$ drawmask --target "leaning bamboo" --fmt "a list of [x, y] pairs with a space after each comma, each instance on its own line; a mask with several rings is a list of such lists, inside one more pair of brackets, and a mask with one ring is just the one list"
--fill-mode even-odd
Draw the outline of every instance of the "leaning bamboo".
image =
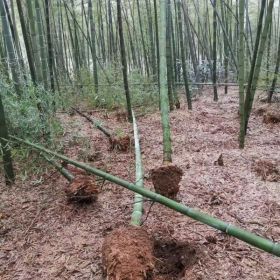
[[[138, 130], [135, 116], [133, 111], [132, 110], [133, 125], [134, 133], [135, 153], [136, 180], [135, 184], [137, 187], [144, 188], [143, 173], [140, 144], [139, 139]], [[143, 197], [141, 194], [135, 193], [134, 201], [133, 214], [132, 212], [131, 224], [136, 226], [140, 226], [141, 224], [141, 220], [143, 209]]]
[[273, 255], [280, 257], [280, 244], [276, 243], [235, 226], [213, 217], [198, 210], [179, 203], [175, 201], [156, 193], [149, 190], [145, 188], [142, 188], [134, 184], [95, 168], [88, 165], [84, 163], [78, 162], [67, 157], [52, 151], [41, 146], [19, 138], [14, 136], [10, 136], [10, 138], [18, 142], [23, 143], [40, 151], [47, 153], [63, 160], [70, 164], [82, 169], [90, 173], [101, 177], [104, 179], [126, 188], [132, 191], [142, 195], [169, 208], [174, 210], [187, 216], [191, 218], [237, 238], [237, 239], [241, 240]]

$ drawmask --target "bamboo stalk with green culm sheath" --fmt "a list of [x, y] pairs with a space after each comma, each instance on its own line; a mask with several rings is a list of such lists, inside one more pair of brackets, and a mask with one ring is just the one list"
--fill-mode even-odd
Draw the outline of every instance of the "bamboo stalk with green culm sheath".
[[99, 176], [111, 182], [124, 187], [132, 191], [150, 199], [178, 212], [179, 212], [191, 218], [225, 233], [254, 246], [273, 255], [280, 257], [280, 244], [276, 243], [235, 226], [213, 217], [196, 209], [187, 206], [149, 190], [138, 186], [137, 185], [112, 175], [83, 163], [73, 160], [65, 156], [52, 151], [41, 146], [19, 138], [14, 136], [10, 136], [10, 139], [16, 140], [16, 141], [27, 145], [35, 149], [56, 157], [63, 160], [68, 163], [73, 165], [97, 176]]

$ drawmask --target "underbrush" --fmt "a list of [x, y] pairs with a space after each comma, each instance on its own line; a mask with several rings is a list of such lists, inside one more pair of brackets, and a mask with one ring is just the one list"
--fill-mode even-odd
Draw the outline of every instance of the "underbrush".
[[[23, 139], [27, 139], [34, 143], [39, 143], [55, 151], [62, 152], [69, 143], [65, 143], [63, 136], [64, 132], [63, 124], [55, 113], [63, 111], [70, 111], [71, 106], [78, 107], [88, 110], [96, 109], [117, 110], [126, 110], [126, 100], [122, 77], [122, 72], [120, 67], [106, 69], [107, 79], [104, 75], [100, 74], [99, 79], [99, 90], [96, 94], [92, 74], [86, 69], [82, 70], [77, 77], [73, 77], [71, 81], [59, 81], [59, 86], [55, 93], [45, 89], [40, 85], [35, 87], [32, 83], [25, 84], [23, 88], [20, 96], [16, 93], [13, 85], [6, 81], [1, 80], [1, 91], [9, 133]], [[136, 71], [130, 71], [129, 79], [132, 107], [145, 114], [158, 106], [158, 88], [152, 78], [148, 79]], [[28, 148], [24, 146], [20, 146], [15, 143], [11, 142], [12, 153], [18, 176], [24, 180], [30, 175], [39, 175], [47, 171], [47, 165], [44, 159]], [[112, 82], [109, 85], [107, 78]], [[74, 139], [76, 135], [70, 136]], [[84, 143], [80, 143], [82, 148]], [[86, 151], [88, 147], [84, 147]]]

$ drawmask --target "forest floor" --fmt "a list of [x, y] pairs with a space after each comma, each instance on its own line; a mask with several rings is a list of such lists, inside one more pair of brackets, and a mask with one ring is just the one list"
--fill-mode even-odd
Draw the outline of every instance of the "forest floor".
[[[280, 124], [263, 123], [262, 110], [257, 109], [263, 104], [257, 103], [251, 117], [245, 150], [238, 149], [238, 91], [232, 89], [227, 96], [220, 92], [220, 102], [213, 102], [211, 90], [206, 89], [203, 94], [195, 99], [192, 112], [188, 112], [185, 105], [171, 113], [173, 149], [173, 162], [184, 171], [177, 200], [182, 203], [199, 209], [221, 219], [280, 243], [280, 187], [279, 182], [280, 170]], [[44, 181], [39, 183], [38, 178], [32, 178], [7, 189], [1, 181], [0, 188], [0, 278], [17, 280], [38, 279], [89, 279], [100, 280], [106, 278], [102, 274], [101, 248], [104, 237], [114, 229], [129, 224], [133, 201], [133, 193], [109, 182], [105, 183], [96, 203], [79, 206], [67, 203], [64, 190], [68, 182], [55, 172], [43, 175]], [[169, 280], [175, 279], [202, 280], [239, 279], [280, 280], [279, 258], [270, 255], [158, 204], [153, 205], [147, 218], [151, 202], [145, 201], [144, 227], [155, 241], [156, 271], [156, 279]], [[91, 165], [103, 168], [115, 175], [134, 182], [134, 148], [127, 152], [109, 151], [106, 137], [83, 118], [77, 115], [60, 114], [65, 129], [64, 140], [67, 156], [82, 160], [91, 158]], [[162, 137], [159, 111], [138, 118], [145, 173], [145, 187], [153, 189], [149, 170], [162, 164]], [[117, 119], [116, 112], [94, 111], [92, 116], [100, 119], [112, 129], [132, 135], [132, 126], [126, 122]], [[223, 167], [215, 163], [222, 153]]]

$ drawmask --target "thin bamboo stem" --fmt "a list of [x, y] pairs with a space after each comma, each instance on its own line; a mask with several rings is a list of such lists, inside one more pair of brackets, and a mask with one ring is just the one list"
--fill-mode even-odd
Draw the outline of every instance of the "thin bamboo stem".
[[[135, 184], [137, 187], [144, 188], [143, 171], [140, 144], [139, 140], [138, 129], [134, 112], [132, 110], [133, 124], [134, 133], [135, 153], [135, 160], [136, 176], [136, 180]], [[131, 219], [131, 224], [136, 226], [140, 226], [141, 224], [141, 220], [143, 209], [143, 197], [141, 194], [135, 193], [133, 211]]]

